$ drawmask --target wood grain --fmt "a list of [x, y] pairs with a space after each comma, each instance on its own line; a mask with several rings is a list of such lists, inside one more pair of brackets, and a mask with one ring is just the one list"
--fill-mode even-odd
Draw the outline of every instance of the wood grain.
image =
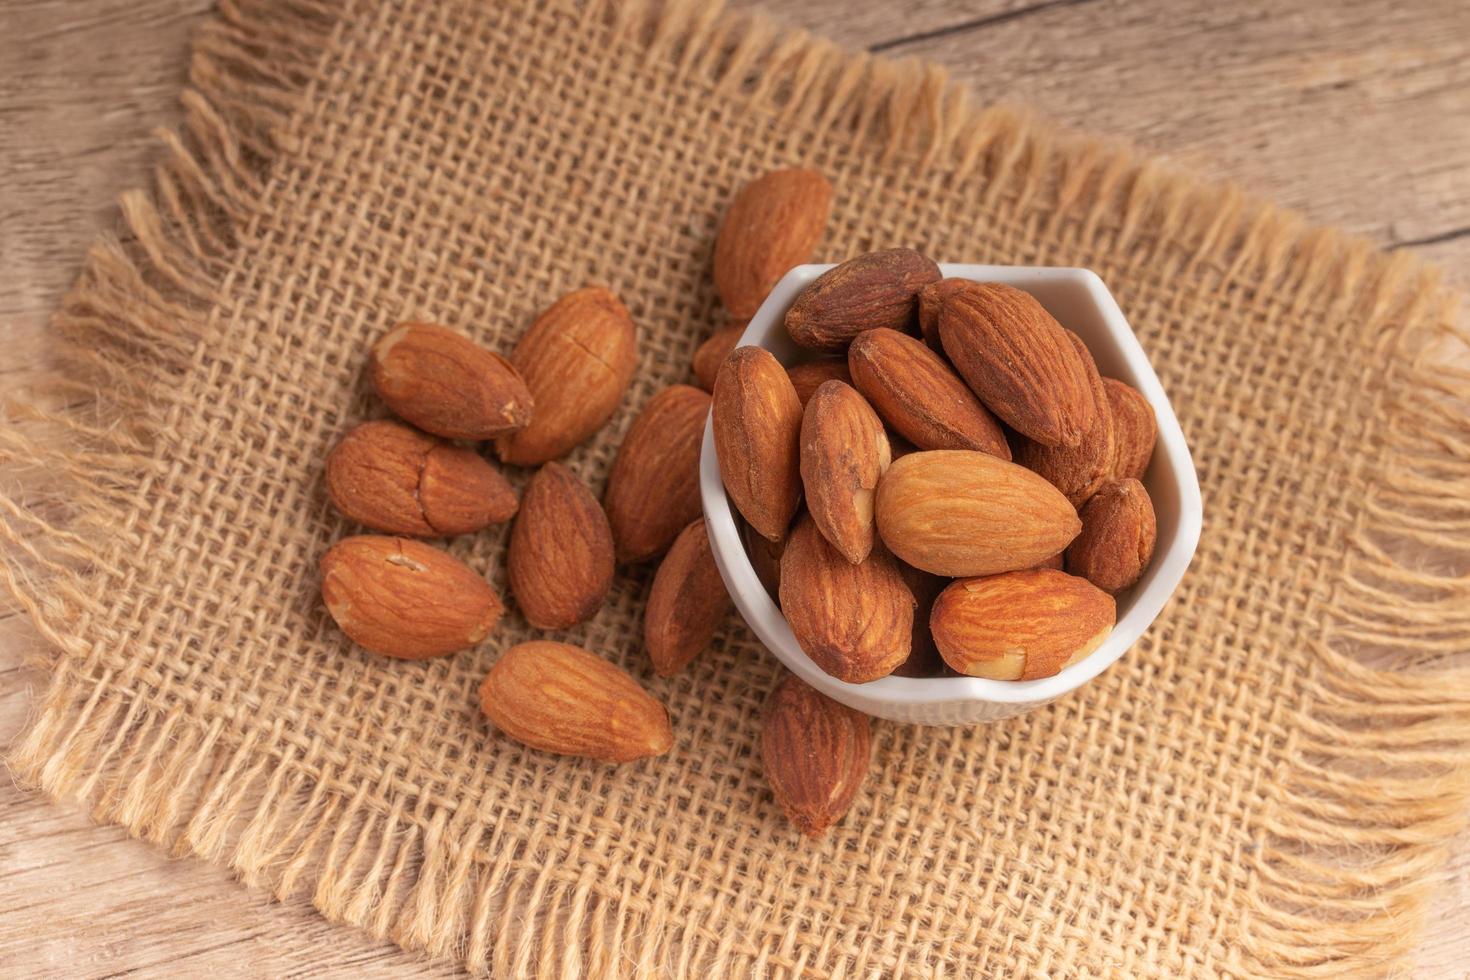
[[[925, 0], [900, 5], [882, 0], [769, 0], [764, 5], [780, 20], [858, 47], [940, 61], [990, 100], [1028, 103], [1067, 123], [1118, 136], [1179, 162], [1301, 209], [1315, 221], [1345, 225], [1386, 247], [1406, 247], [1446, 265], [1453, 281], [1470, 286], [1470, 9], [1460, 0], [1307, 0], [1236, 3], [1093, 0]], [[76, 273], [87, 242], [113, 223], [112, 201], [124, 189], [144, 185], [156, 145], [152, 129], [175, 124], [191, 31], [209, 5], [203, 0], [0, 0], [0, 345], [0, 379], [36, 365], [45, 355], [44, 320]], [[302, 897], [278, 904], [203, 861], [174, 860], [112, 828], [95, 826], [75, 807], [48, 803], [0, 781], [0, 963], [6, 976], [224, 975], [229, 976], [448, 976], [455, 972], [323, 922]], [[1417, 975], [1461, 978], [1470, 956], [1470, 844], [1465, 838], [1435, 903]], [[38, 650], [19, 616], [0, 617], [0, 743], [19, 731], [42, 673], [23, 665]]]

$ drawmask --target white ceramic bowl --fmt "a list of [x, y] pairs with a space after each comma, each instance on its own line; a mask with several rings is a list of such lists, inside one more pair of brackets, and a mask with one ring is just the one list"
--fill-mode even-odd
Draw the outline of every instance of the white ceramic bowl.
[[[1193, 556], [1201, 530], [1202, 506], [1195, 468], [1176, 417], [1156, 375], [1126, 319], [1101, 279], [1088, 269], [942, 264], [944, 276], [1008, 284], [1033, 294], [1060, 323], [1076, 332], [1088, 346], [1102, 374], [1131, 383], [1149, 400], [1157, 417], [1160, 437], [1144, 480], [1156, 510], [1158, 533], [1154, 559], [1138, 584], [1118, 595], [1118, 619], [1115, 629], [1094, 653], [1052, 677], [1028, 681], [1000, 681], [970, 677], [920, 679], [891, 676], [863, 684], [845, 683], [823, 672], [801, 650], [777, 604], [761, 584], [745, 550], [735, 512], [720, 479], [711, 423], [706, 425], [700, 471], [702, 501], [715, 558], [736, 607], [755, 633], [791, 671], [828, 696], [869, 714], [897, 721], [938, 725], [970, 724], [1000, 720], [1048, 703], [1091, 680], [1123, 655], [1151, 624], [1178, 585]], [[739, 346], [761, 346], [787, 366], [810, 356], [791, 341], [783, 326], [785, 312], [800, 292], [831, 265], [805, 265], [794, 268], [776, 286], [750, 322]]]

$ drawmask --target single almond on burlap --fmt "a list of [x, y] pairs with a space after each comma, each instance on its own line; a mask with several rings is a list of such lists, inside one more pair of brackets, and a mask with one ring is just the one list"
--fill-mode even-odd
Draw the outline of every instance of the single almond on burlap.
[[459, 447], [392, 420], [379, 420], [361, 424], [349, 432], [328, 455], [325, 466], [325, 479], [330, 500], [344, 516], [378, 531], [417, 536], [455, 535], [473, 532], [513, 517], [518, 504], [515, 490], [498, 469], [473, 450]]
[[708, 645], [731, 607], [731, 600], [715, 561], [704, 520], [700, 518], [684, 529], [664, 557], [655, 575], [644, 612], [644, 639], [656, 673], [664, 677], [674, 676]]
[[965, 381], [991, 411], [1020, 434], [1045, 445], [1077, 446], [1092, 426], [1096, 408], [1086, 369], [1066, 331], [1034, 297], [1019, 289], [996, 283], [976, 283], [949, 296], [939, 314], [940, 335], [945, 352]]
[[786, 369], [803, 409], [817, 389], [829, 380], [838, 380], [852, 385], [852, 379], [846, 357], [824, 357], [792, 365]]
[[885, 677], [908, 658], [910, 649], [915, 602], [892, 556], [878, 547], [860, 564], [853, 565], [822, 536], [810, 516], [803, 516], [792, 530], [781, 559], [780, 606], [801, 649], [826, 673], [853, 684]]
[[863, 330], [885, 327], [906, 332], [916, 330], [919, 290], [942, 277], [936, 264], [913, 249], [900, 248], [871, 252], [855, 257], [823, 273], [798, 296], [785, 315], [785, 327], [796, 344], [814, 350], [841, 351]]
[[1067, 571], [1084, 578], [1105, 592], [1116, 593], [1135, 584], [1149, 565], [1155, 548], [1157, 531], [1155, 511], [1146, 488], [1137, 479], [1127, 478], [1104, 485], [1081, 510], [1082, 531], [1065, 552]]
[[719, 368], [727, 356], [736, 346], [748, 326], [744, 320], [740, 322], [718, 329], [696, 349], [692, 361], [692, 369], [699, 387], [712, 393]]
[[977, 284], [972, 280], [954, 277], [948, 277], [922, 287], [919, 296], [919, 308], [918, 317], [921, 336], [926, 345], [937, 353], [943, 354], [943, 347], [939, 332], [939, 313], [945, 301], [956, 292]]
[[758, 533], [774, 542], [784, 536], [797, 507], [800, 495], [799, 448], [802, 408], [787, 373], [769, 352], [759, 347], [741, 347], [733, 351], [722, 366], [715, 385], [712, 408], [714, 439], [722, 481], [737, 509]]
[[1152, 456], [1158, 433], [1157, 421], [1152, 407], [1140, 392], [1123, 382], [1115, 379], [1106, 378], [1102, 381], [1113, 421], [1114, 451], [1110, 473], [1116, 479], [1132, 478], [1141, 479], [1147, 469]]
[[917, 569], [899, 561], [898, 568], [916, 601], [912, 631], [910, 655], [892, 673], [897, 676], [920, 678], [943, 676], [950, 672], [939, 654], [931, 633], [929, 619], [934, 601], [949, 583], [949, 579]]
[[970, 449], [1009, 459], [1011, 452], [999, 423], [941, 357], [916, 338], [887, 328], [862, 332], [848, 350], [848, 363], [854, 384], [892, 428], [919, 449]]
[[526, 426], [497, 440], [497, 453], [503, 462], [519, 465], [535, 465], [559, 457], [598, 431], [616, 410], [633, 375], [637, 359], [635, 326], [626, 308], [613, 293], [602, 287], [587, 287], [568, 293], [545, 310], [522, 337], [508, 358], [524, 380], [534, 400], [535, 410]]
[[1093, 423], [1077, 446], [1047, 446], [1022, 436], [1016, 461], [1042, 476], [1059, 489], [1075, 507], [1079, 507], [1109, 479], [1114, 462], [1114, 426], [1107, 393], [1092, 357], [1082, 340], [1070, 331], [1066, 331], [1084, 364], [1096, 409], [1093, 414]]
[[808, 510], [821, 533], [849, 561], [856, 564], [864, 560], [873, 548], [873, 514], [876, 485], [891, 461], [891, 450], [880, 418], [856, 390], [839, 380], [825, 382], [806, 404], [801, 425], [800, 471]]
[[533, 399], [522, 377], [505, 358], [481, 346], [454, 330], [435, 324], [404, 323], [385, 334], [371, 350], [371, 377], [375, 390], [392, 411], [422, 430], [448, 438], [475, 440], [490, 439], [524, 427], [533, 416]]
[[1081, 578], [1051, 569], [1033, 569], [955, 581], [941, 593], [931, 612], [931, 630], [942, 657], [954, 669], [965, 674], [999, 680], [1031, 680], [1051, 676], [1098, 648], [1110, 632], [1115, 622], [1115, 604], [1111, 596]]
[[499, 730], [514, 739], [536, 749], [618, 763], [664, 754], [672, 745], [672, 731], [666, 709], [617, 666], [577, 646], [551, 641], [528, 641], [509, 648], [501, 655], [479, 687], [480, 709]]
[[867, 716], [822, 694], [789, 673], [777, 687], [766, 704], [762, 726], [762, 760], [766, 779], [778, 804], [801, 833], [818, 839], [848, 811], [864, 781], [870, 763], [870, 721]]
[[608, 521], [596, 498], [567, 466], [551, 461], [542, 466], [524, 489], [521, 508], [511, 532], [507, 560], [510, 589], [527, 621], [541, 629], [564, 629], [590, 618], [601, 607], [611, 586], [614, 570], [613, 538]]
[[482, 641], [498, 621], [504, 609], [500, 598], [485, 579], [458, 559], [421, 541], [370, 534], [339, 539], [321, 558], [322, 593], [327, 609], [342, 631], [357, 644], [373, 652], [401, 659], [421, 659], [444, 655], [475, 646]]
[[1075, 538], [1081, 526], [1074, 509], [1059, 491], [1038, 475], [1018, 465], [987, 454], [971, 451], [929, 451], [910, 454], [892, 463], [879, 484], [876, 506], [876, 524], [883, 542], [900, 560], [931, 573], [953, 577], [984, 575], [1032, 567], [1060, 552]]
[[665, 551], [685, 526], [700, 514], [698, 475], [700, 448], [711, 396], [689, 385], [674, 385], [652, 396], [629, 428], [612, 467], [603, 501], [615, 541], [617, 561], [624, 563], [642, 562]]
[[745, 185], [735, 197], [723, 221], [714, 247], [713, 280], [726, 310], [734, 317], [749, 317], [756, 312], [772, 288], [792, 267], [808, 261], [826, 229], [832, 198], [832, 186], [823, 174], [811, 169], [786, 169], [769, 172]]

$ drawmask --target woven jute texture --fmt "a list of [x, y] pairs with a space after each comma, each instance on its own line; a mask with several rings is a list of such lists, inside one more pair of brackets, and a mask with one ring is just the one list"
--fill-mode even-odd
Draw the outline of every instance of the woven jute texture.
[[[1407, 963], [1429, 888], [1469, 807], [1470, 679], [1447, 661], [1470, 648], [1470, 433], [1463, 335], [1432, 272], [1109, 146], [975, 103], [934, 68], [857, 56], [703, 4], [554, 7], [540, 3], [228, 1], [198, 39], [182, 132], [168, 137], [153, 189], [123, 198], [124, 233], [97, 245], [57, 319], [57, 372], [9, 405], [3, 430], [5, 575], [54, 651], [50, 687], [9, 760], [20, 777], [163, 846], [225, 864], [278, 894], [308, 894], [326, 916], [498, 975], [1342, 976], [1391, 972]], [[648, 570], [624, 571], [597, 618], [565, 636], [625, 665], [670, 708], [677, 740], [668, 756], [618, 768], [529, 751], [487, 730], [473, 691], [500, 649], [535, 634], [514, 611], [480, 649], [427, 663], [392, 662], [351, 647], [323, 613], [315, 560], [347, 527], [324, 499], [322, 458], [346, 427], [381, 412], [363, 381], [367, 344], [409, 316], [453, 324], [503, 351], [558, 294], [591, 282], [611, 286], [639, 324], [639, 373], [619, 414], [568, 462], [596, 490], [638, 406], [661, 387], [687, 378], [690, 354], [719, 318], [708, 271], [716, 222], [734, 190], [753, 175], [791, 163], [820, 167], [837, 188], [823, 259], [909, 244], [940, 260], [1091, 266], [1115, 291], [1177, 406], [1205, 487], [1206, 526], [1191, 574], [1147, 637], [1095, 683], [1049, 707], [992, 727], [938, 730], [876, 723], [872, 776], [846, 820], [820, 843], [793, 833], [764, 788], [756, 749], [759, 712], [779, 667], [734, 617], [693, 667], [669, 682], [652, 676], [639, 637]], [[449, 545], [504, 590], [503, 528]]]

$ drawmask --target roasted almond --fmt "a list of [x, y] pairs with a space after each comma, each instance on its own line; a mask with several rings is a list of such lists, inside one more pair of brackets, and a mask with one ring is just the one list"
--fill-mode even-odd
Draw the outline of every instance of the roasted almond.
[[742, 539], [747, 555], [756, 574], [762, 585], [773, 600], [779, 604], [780, 563], [785, 544], [784, 538], [775, 541], [771, 541], [761, 536], [742, 519], [740, 523]]
[[1127, 478], [1104, 485], [1081, 510], [1082, 531], [1065, 552], [1067, 571], [1084, 578], [1105, 592], [1116, 593], [1135, 584], [1149, 565], [1155, 548], [1157, 531], [1155, 511], [1146, 489], [1137, 479]]
[[956, 581], [943, 591], [935, 602], [931, 615], [931, 630], [943, 659], [954, 669], [965, 674], [999, 680], [1031, 680], [1051, 676], [1095, 650], [1109, 634], [1116, 618], [1113, 598], [1081, 578], [1051, 569], [1033, 569]]
[[533, 417], [533, 399], [523, 379], [506, 359], [446, 327], [424, 323], [404, 323], [391, 330], [374, 345], [371, 354], [371, 375], [375, 390], [392, 411], [423, 430], [448, 438], [475, 440], [491, 439], [524, 427]]
[[590, 618], [600, 608], [609, 591], [614, 573], [613, 537], [607, 519], [596, 498], [567, 467], [555, 462], [544, 463], [525, 488], [521, 508], [511, 532], [507, 561], [511, 591], [528, 622], [541, 629], [564, 629]]
[[325, 477], [329, 497], [343, 516], [376, 530], [405, 535], [430, 536], [468, 534], [512, 517], [518, 502], [513, 487], [495, 467], [473, 450], [462, 448], [393, 421], [381, 420], [361, 424], [346, 434], [325, 460]]
[[734, 317], [749, 317], [755, 313], [776, 283], [793, 267], [809, 260], [824, 232], [830, 211], [833, 187], [821, 173], [808, 169], [787, 169], [769, 172], [745, 185], [734, 199], [722, 223], [714, 248], [713, 273], [716, 288], [727, 311]]
[[698, 386], [706, 391], [712, 391], [720, 366], [728, 355], [735, 347], [746, 330], [746, 322], [742, 321], [717, 330], [696, 349], [692, 362], [692, 367]]
[[913, 249], [899, 248], [865, 253], [824, 272], [799, 295], [785, 315], [785, 327], [796, 344], [813, 350], [836, 351], [844, 350], [853, 338], [864, 330], [884, 327], [912, 333], [917, 327], [918, 293], [926, 285], [942, 278], [936, 264]]
[[1066, 331], [1033, 296], [1019, 289], [996, 283], [975, 284], [953, 294], [944, 301], [939, 317], [940, 334], [945, 352], [956, 369], [989, 410], [1019, 433], [1043, 445], [1077, 446], [1092, 426], [1096, 409], [1086, 369]]
[[773, 692], [765, 708], [762, 729], [762, 758], [766, 779], [778, 804], [801, 833], [818, 839], [849, 810], [866, 777], [870, 759], [870, 724], [868, 716], [828, 698], [793, 675], [787, 675]]
[[1076, 536], [1081, 526], [1075, 511], [1063, 495], [1041, 477], [1020, 466], [983, 453], [968, 451], [928, 451], [907, 455], [893, 462], [879, 483], [875, 518], [880, 537], [897, 558], [927, 572], [952, 577], [983, 575], [1032, 567], [1063, 550]]
[[942, 358], [917, 339], [887, 328], [862, 332], [848, 350], [848, 363], [854, 384], [892, 428], [920, 449], [969, 449], [1011, 459], [1005, 435], [997, 421]]
[[1064, 568], [1064, 552], [1060, 552], [1036, 564], [1034, 567], [1061, 570]]
[[1114, 447], [1111, 475], [1117, 479], [1141, 479], [1148, 467], [1158, 435], [1157, 421], [1152, 407], [1140, 392], [1121, 381], [1105, 377], [1103, 384], [1113, 421]]
[[516, 740], [539, 750], [620, 763], [663, 754], [672, 746], [672, 732], [666, 709], [620, 668], [579, 647], [551, 641], [530, 641], [513, 646], [502, 654], [479, 687], [480, 709], [499, 730]]
[[1016, 461], [1042, 476], [1059, 489], [1075, 507], [1079, 507], [1109, 479], [1114, 460], [1113, 420], [1106, 392], [1091, 355], [1080, 338], [1068, 330], [1068, 335], [1084, 364], [1096, 409], [1093, 414], [1093, 423], [1077, 446], [1047, 446], [1022, 437], [1019, 454]]
[[644, 637], [655, 671], [662, 677], [674, 676], [707, 646], [731, 607], [731, 601], [713, 555], [705, 523], [702, 517], [686, 527], [663, 558], [655, 575], [644, 612]]
[[700, 514], [698, 475], [700, 447], [711, 396], [692, 386], [674, 384], [653, 396], [630, 426], [611, 469], [603, 501], [615, 541], [617, 561], [625, 563], [640, 562], [664, 552], [686, 525]]
[[497, 440], [497, 452], [502, 461], [518, 465], [535, 465], [561, 456], [599, 430], [617, 409], [637, 364], [636, 332], [629, 312], [614, 294], [602, 287], [587, 287], [571, 292], [554, 303], [539, 316], [513, 349], [509, 360], [527, 384], [536, 409], [526, 426]]
[[852, 379], [846, 359], [841, 357], [824, 357], [789, 366], [787, 372], [800, 403], [804, 408], [816, 390], [827, 381], [838, 380], [852, 385]]
[[498, 622], [504, 608], [493, 588], [479, 574], [454, 557], [427, 544], [410, 539], [371, 535], [343, 538], [326, 551], [320, 562], [323, 599], [331, 616], [350, 639], [370, 651], [401, 659], [421, 659], [443, 655], [476, 646]]
[[939, 312], [946, 300], [956, 292], [976, 284], [973, 280], [953, 277], [949, 277], [924, 286], [919, 293], [919, 317], [920, 334], [926, 344], [937, 353], [943, 353], [943, 348], [939, 333]]
[[934, 643], [929, 623], [930, 614], [934, 601], [949, 583], [949, 579], [933, 575], [900, 562], [899, 569], [916, 602], [909, 657], [892, 672], [898, 676], [920, 678], [944, 676], [948, 671]]
[[712, 407], [714, 441], [723, 484], [740, 513], [762, 536], [774, 541], [783, 537], [798, 505], [800, 495], [799, 448], [802, 408], [787, 373], [769, 352], [757, 347], [736, 348], [721, 367], [715, 386]]
[[800, 467], [807, 508], [822, 535], [849, 561], [856, 564], [864, 560], [872, 549], [874, 496], [879, 479], [891, 461], [891, 451], [881, 420], [857, 391], [841, 381], [832, 380], [819, 387], [806, 406], [802, 417]]
[[802, 517], [793, 528], [781, 558], [780, 592], [781, 608], [800, 647], [824, 672], [847, 682], [860, 683], [884, 677], [907, 659], [910, 649], [915, 601], [891, 555], [879, 548], [855, 566], [825, 540], [809, 516]]

